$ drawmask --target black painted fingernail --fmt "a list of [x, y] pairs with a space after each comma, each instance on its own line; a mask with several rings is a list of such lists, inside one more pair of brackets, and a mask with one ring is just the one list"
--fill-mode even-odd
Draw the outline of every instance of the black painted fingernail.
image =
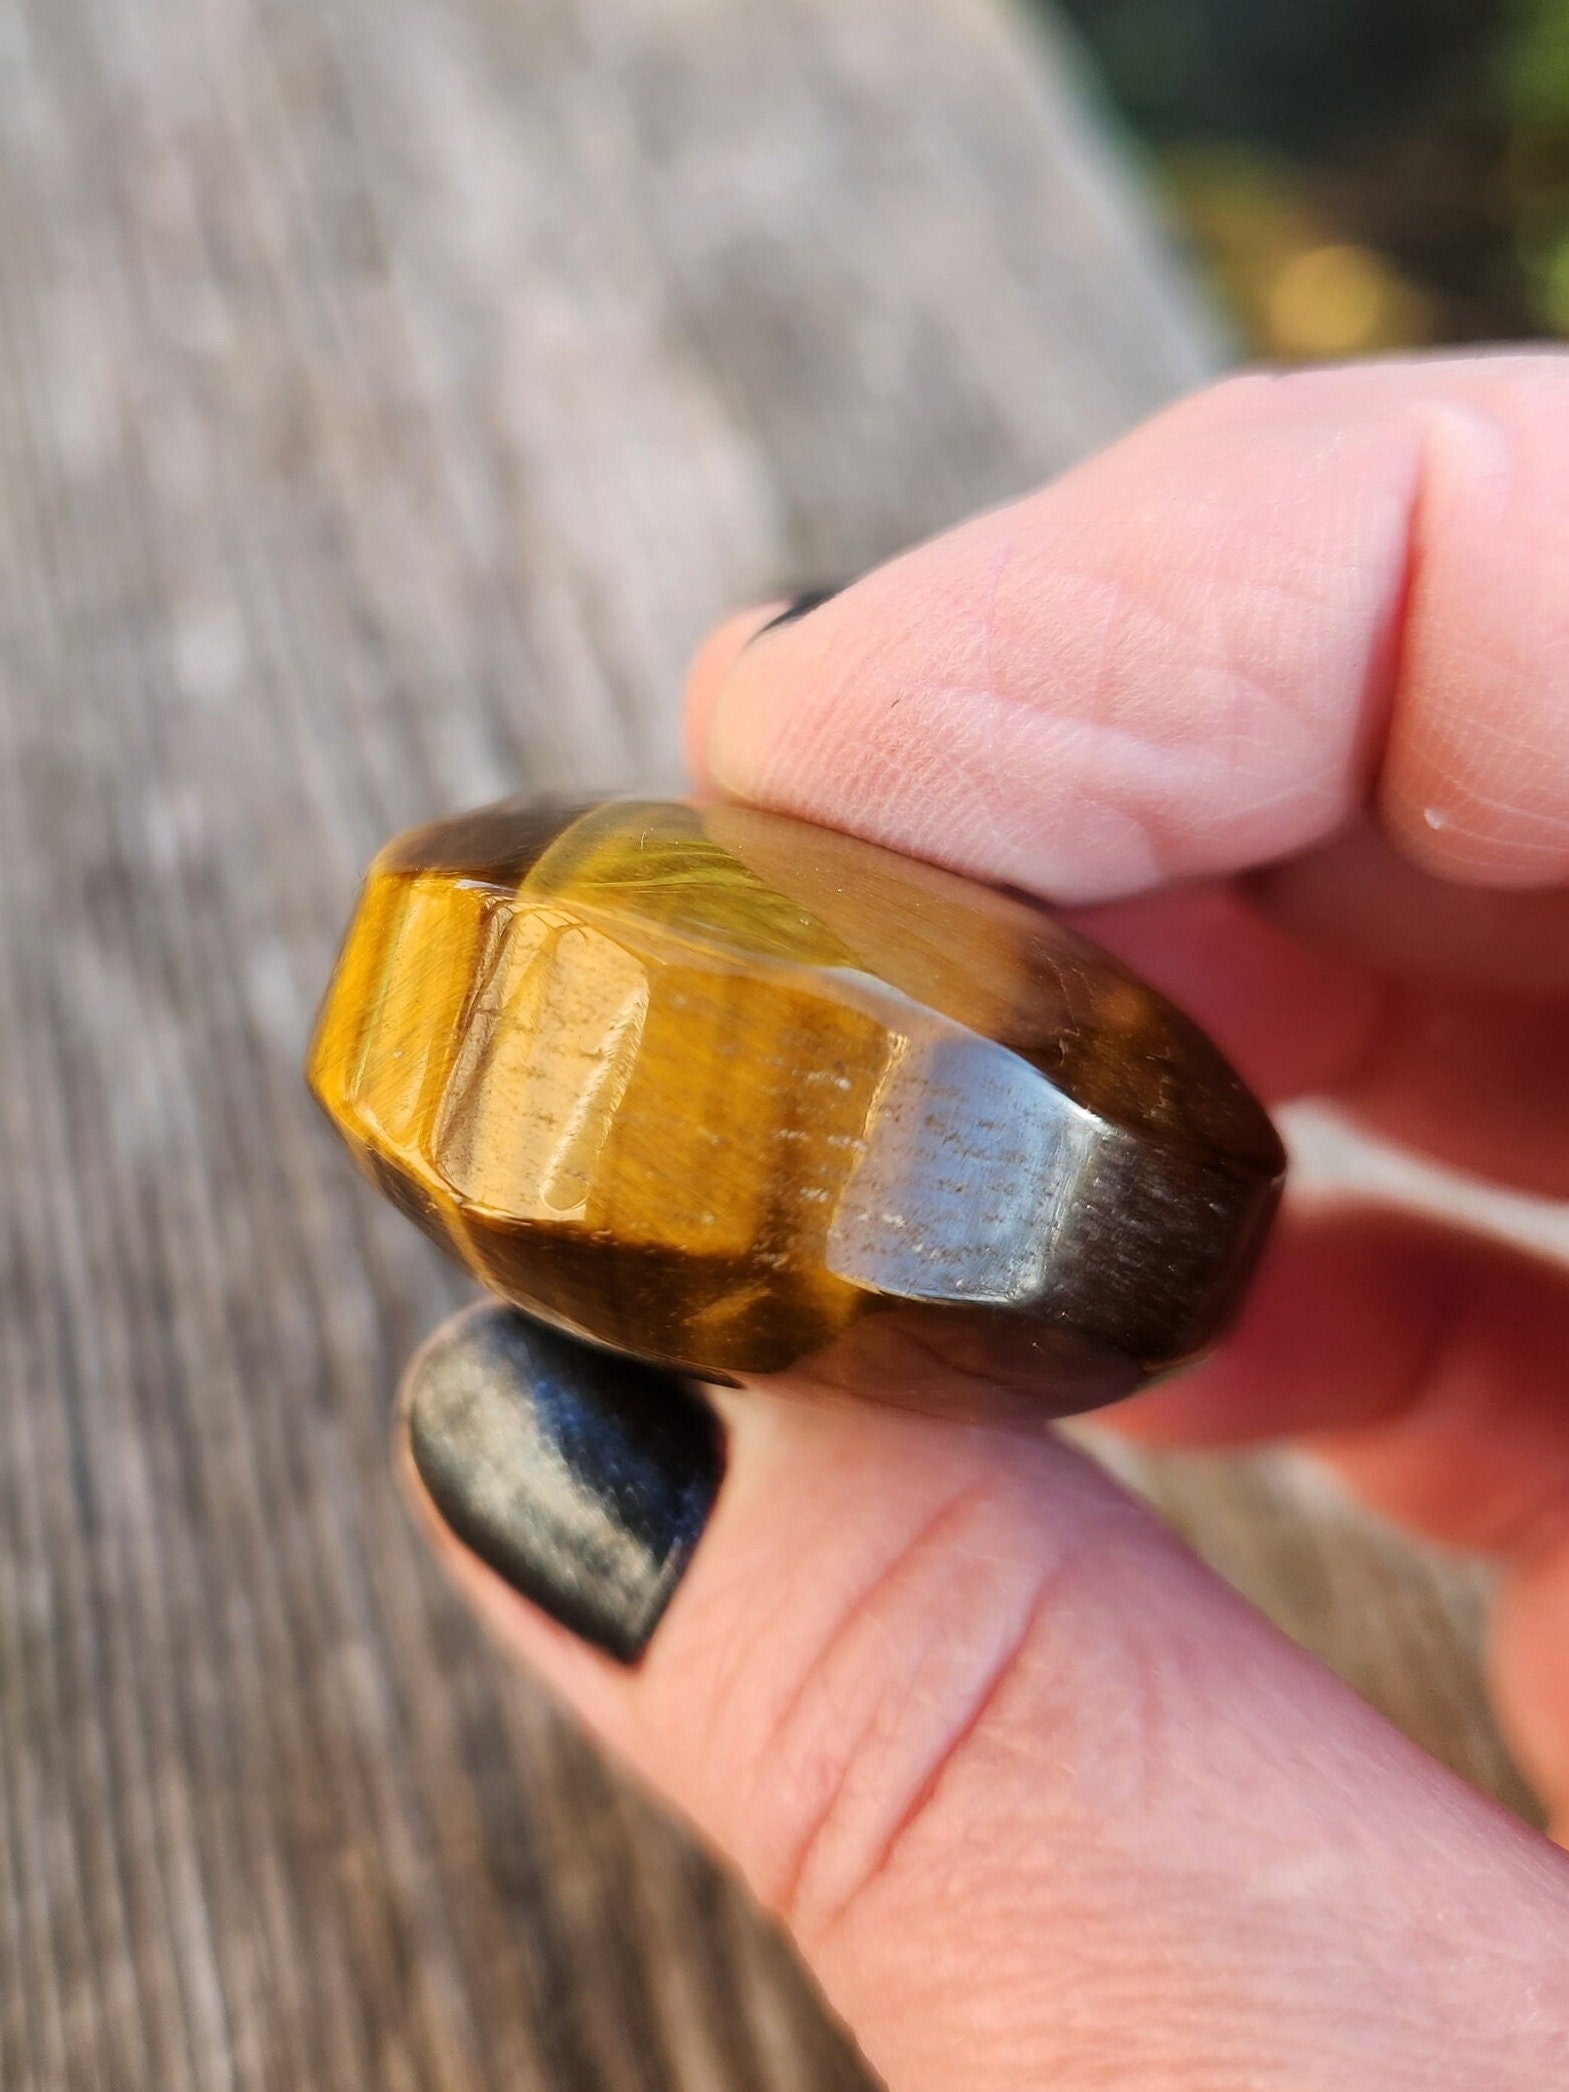
[[406, 1400], [413, 1463], [438, 1512], [460, 1540], [519, 1592], [576, 1633], [626, 1664], [642, 1655], [690, 1560], [711, 1511], [723, 1472], [723, 1439], [713, 1411], [670, 1374], [582, 1343], [501, 1305], [484, 1302], [438, 1333], [412, 1365]]
[[783, 610], [759, 628], [746, 643], [749, 645], [765, 634], [805, 617], [841, 592], [841, 586], [806, 590], [796, 595]]

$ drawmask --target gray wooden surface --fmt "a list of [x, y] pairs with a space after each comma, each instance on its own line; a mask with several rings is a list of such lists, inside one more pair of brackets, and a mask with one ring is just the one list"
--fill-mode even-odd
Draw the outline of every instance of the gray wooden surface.
[[[518, 786], [669, 777], [681, 661], [712, 615], [797, 578], [833, 577], [1054, 469], [1208, 369], [1220, 346], [1161, 252], [1059, 48], [991, 0], [2, 0], [0, 22], [0, 2079], [7, 2092], [479, 2092], [479, 2088], [839, 2088], [861, 2081], [779, 1946], [727, 1885], [496, 1662], [423, 1560], [387, 1474], [388, 1398], [402, 1357], [462, 1290], [408, 1228], [364, 1193], [307, 1107], [296, 1071], [306, 1025], [361, 863], [393, 827]], [[1504, 1778], [1464, 1660], [1473, 1596], [1257, 1469], [1170, 1467], [1155, 1485], [1226, 1567], [1466, 1770]]]

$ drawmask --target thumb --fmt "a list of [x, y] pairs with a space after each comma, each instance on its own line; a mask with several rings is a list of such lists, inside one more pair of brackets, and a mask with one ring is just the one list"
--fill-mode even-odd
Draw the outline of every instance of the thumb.
[[403, 1405], [405, 1466], [419, 1513], [464, 1587], [506, 1640], [729, 1857], [786, 1924], [893, 2092], [1319, 2087], [1531, 2092], [1569, 2080], [1569, 1859], [1436, 1765], [1252, 1611], [1092, 1464], [1055, 1440], [746, 1388], [697, 1396], [649, 1369], [599, 1355], [488, 1303], [447, 1324], [411, 1367]]

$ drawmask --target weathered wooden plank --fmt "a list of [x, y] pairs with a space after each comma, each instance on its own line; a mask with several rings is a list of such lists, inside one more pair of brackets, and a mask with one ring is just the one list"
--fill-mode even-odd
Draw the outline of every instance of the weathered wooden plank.
[[[394, 826], [510, 787], [669, 775], [681, 661], [710, 616], [796, 577], [835, 576], [1060, 466], [1211, 366], [1217, 342], [1128, 191], [1061, 51], [991, 0], [789, 0], [13, 0], [0, 18], [0, 1158], [0, 2082], [21, 2092], [299, 2088], [802, 2088], [859, 2081], [780, 1950], [733, 1892], [484, 1650], [415, 1547], [386, 1472], [387, 1398], [402, 1357], [458, 1295], [454, 1278], [355, 1185], [304, 1105], [296, 1061], [359, 865]], [[1176, 1469], [1161, 1486], [1216, 1553], [1473, 1772], [1498, 1771], [1472, 1699], [1418, 1708], [1463, 1643], [1434, 1583], [1315, 1514], [1282, 1525], [1265, 1481]]]

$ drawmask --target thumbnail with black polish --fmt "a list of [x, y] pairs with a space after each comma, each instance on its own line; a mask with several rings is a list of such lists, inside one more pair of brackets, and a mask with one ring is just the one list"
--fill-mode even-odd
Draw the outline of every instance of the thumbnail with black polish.
[[753, 633], [747, 644], [778, 628], [799, 620], [829, 601], [841, 591], [839, 587], [821, 587], [804, 591], [796, 595], [783, 610]]
[[435, 1507], [458, 1538], [514, 1588], [574, 1632], [626, 1664], [641, 1656], [687, 1565], [711, 1511], [723, 1471], [722, 1435], [714, 1412], [672, 1375], [567, 1337], [508, 1307], [485, 1302], [436, 1335], [414, 1364], [407, 1400], [412, 1461]]

